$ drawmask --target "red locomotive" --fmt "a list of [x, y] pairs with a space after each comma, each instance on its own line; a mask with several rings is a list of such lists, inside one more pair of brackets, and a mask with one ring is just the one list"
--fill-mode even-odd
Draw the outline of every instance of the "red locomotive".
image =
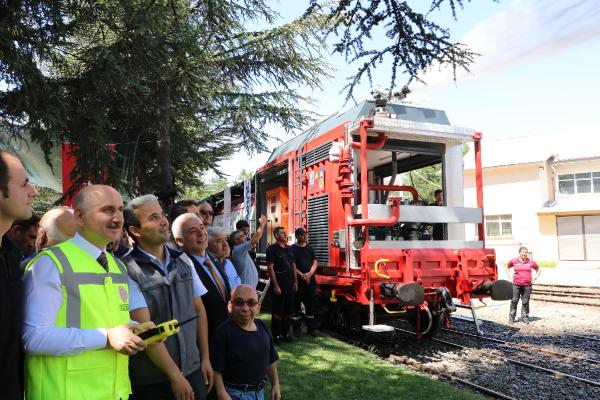
[[[467, 306], [473, 298], [510, 299], [510, 282], [498, 280], [494, 249], [485, 248], [484, 237], [480, 134], [450, 125], [444, 111], [382, 102], [364, 102], [347, 111], [330, 117], [275, 149], [267, 163], [257, 171], [252, 184], [254, 220], [261, 214], [268, 215], [269, 231], [261, 243], [261, 251], [273, 240], [270, 233], [275, 226], [283, 226], [289, 234], [299, 227], [305, 228], [320, 264], [316, 277], [321, 309], [328, 313], [329, 320], [349, 329], [386, 330], [388, 325], [374, 324], [393, 318], [408, 318], [419, 336], [435, 334], [455, 309], [454, 299]], [[419, 195], [413, 187], [394, 184], [402, 174], [435, 164], [441, 164], [445, 205], [437, 207], [425, 206], [419, 200]], [[214, 222], [230, 227], [239, 219], [244, 204], [242, 184], [210, 199], [218, 214]], [[464, 208], [462, 149], [467, 142], [475, 142], [477, 208]], [[422, 240], [418, 227], [426, 224], [443, 224], [444, 240]], [[476, 225], [477, 240], [465, 240], [465, 224]]]

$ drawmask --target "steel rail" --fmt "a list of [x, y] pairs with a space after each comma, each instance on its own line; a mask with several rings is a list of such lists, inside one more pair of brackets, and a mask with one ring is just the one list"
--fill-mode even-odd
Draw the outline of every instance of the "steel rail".
[[546, 290], [537, 290], [533, 289], [532, 295], [554, 296], [561, 297], [570, 297], [586, 299], [600, 299], [600, 293], [593, 293], [571, 292], [550, 291]]
[[534, 350], [529, 348], [526, 344], [513, 342], [470, 333], [446, 328], [442, 328], [442, 331], [465, 336], [472, 337], [479, 339], [498, 343], [508, 347], [509, 346], [515, 346], [526, 351], [531, 353], [533, 351], [546, 353], [547, 354], [576, 360], [593, 364], [600, 364], [600, 360], [592, 359], [587, 358], [553, 351], [539, 348]]
[[490, 358], [506, 361], [510, 363], [528, 368], [548, 373], [556, 377], [568, 378], [569, 379], [585, 383], [596, 387], [600, 387], [600, 382], [594, 381], [558, 371], [513, 359], [508, 357], [495, 355], [455, 343], [440, 339], [434, 338], [430, 340], [463, 350], [467, 350], [467, 349]]
[[387, 358], [392, 362], [401, 363], [426, 373], [440, 376], [451, 381], [457, 382], [473, 388], [492, 397], [507, 400], [517, 400], [517, 399], [503, 394], [496, 391], [459, 377], [454, 375], [439, 371], [434, 368], [426, 366], [404, 356], [391, 355]]
[[565, 333], [565, 335], [577, 338], [580, 338], [595, 341], [599, 341], [600, 343], [600, 338], [596, 338], [587, 336], [575, 335], [567, 333]]
[[600, 307], [600, 303], [592, 303], [580, 302], [557, 299], [542, 298], [535, 296], [530, 297], [534, 300], [538, 301], [556, 303], [566, 304], [579, 305], [591, 307]]

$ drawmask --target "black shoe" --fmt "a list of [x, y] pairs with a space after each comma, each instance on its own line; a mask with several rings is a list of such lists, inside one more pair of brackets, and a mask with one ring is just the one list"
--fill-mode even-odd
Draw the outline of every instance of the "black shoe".
[[280, 335], [279, 335], [274, 338], [274, 343], [277, 345], [281, 344], [283, 342], [284, 338]]
[[530, 319], [526, 316], [521, 318], [522, 322], [526, 323], [524, 324], [528, 324], [530, 323]]
[[286, 343], [290, 343], [298, 340], [297, 339], [294, 335], [288, 335], [283, 337], [283, 341], [288, 342]]
[[309, 335], [314, 338], [316, 338], [318, 336], [316, 332], [317, 331], [311, 330], [309, 332], [308, 330], [308, 335]]
[[298, 338], [302, 335], [301, 330], [299, 327], [298, 329], [294, 329], [293, 332], [294, 336]]

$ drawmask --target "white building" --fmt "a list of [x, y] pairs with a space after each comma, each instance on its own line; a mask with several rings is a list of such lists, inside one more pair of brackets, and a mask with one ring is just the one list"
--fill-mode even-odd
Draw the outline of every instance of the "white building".
[[[499, 261], [505, 261], [516, 256], [520, 245], [527, 246], [537, 261], [600, 261], [600, 148], [588, 138], [573, 136], [531, 136], [527, 137], [498, 140], [482, 140], [482, 147], [486, 246], [495, 248]], [[465, 206], [476, 206], [475, 199], [474, 158], [471, 151], [465, 155]], [[467, 233], [467, 238], [476, 235], [472, 228]]]

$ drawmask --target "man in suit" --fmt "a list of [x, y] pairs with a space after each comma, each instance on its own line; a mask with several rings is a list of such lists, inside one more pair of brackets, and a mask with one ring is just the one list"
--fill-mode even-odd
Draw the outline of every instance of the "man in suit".
[[207, 291], [202, 298], [206, 311], [208, 323], [208, 332], [209, 340], [212, 341], [217, 326], [228, 318], [227, 304], [230, 299], [231, 287], [225, 271], [221, 267], [207, 252], [208, 242], [207, 232], [201, 219], [194, 213], [185, 213], [176, 218], [173, 223], [172, 230], [174, 239], [179, 248], [185, 251], [194, 264], [196, 270]]

